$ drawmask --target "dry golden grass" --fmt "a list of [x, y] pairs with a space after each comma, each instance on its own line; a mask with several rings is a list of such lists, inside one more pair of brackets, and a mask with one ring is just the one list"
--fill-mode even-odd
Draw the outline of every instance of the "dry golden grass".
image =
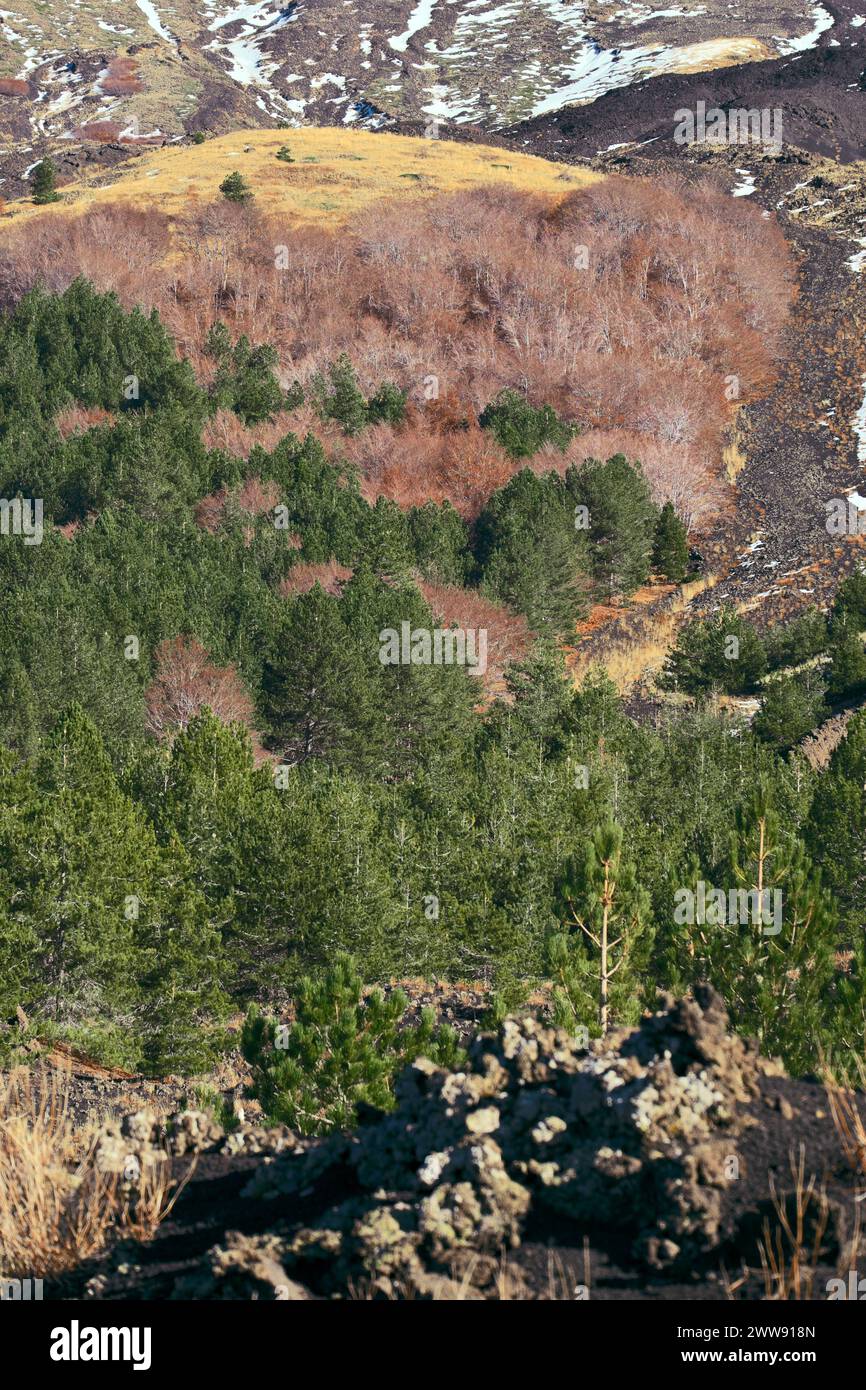
[[172, 1183], [168, 1161], [143, 1167], [133, 1189], [116, 1174], [100, 1172], [95, 1163], [96, 1126], [76, 1126], [69, 1105], [68, 1079], [53, 1070], [35, 1074], [19, 1068], [0, 1083], [0, 1278], [40, 1278], [60, 1274], [100, 1251], [113, 1229], [138, 1239], [149, 1239], [170, 1210], [192, 1173], [192, 1165], [180, 1186]]
[[741, 448], [739, 438], [735, 435], [732, 441], [723, 449], [722, 458], [726, 476], [729, 483], [733, 484], [739, 474], [743, 469], [748, 461], [747, 457]]
[[[228, 173], [238, 169], [253, 190], [259, 210], [286, 215], [307, 223], [340, 223], [377, 201], [389, 198], [423, 198], [435, 193], [460, 191], [486, 184], [500, 184], [522, 191], [563, 195], [597, 180], [602, 176], [578, 167], [558, 165], [537, 157], [474, 144], [333, 128], [311, 128], [249, 131], [217, 137], [199, 145], [158, 148], [115, 169], [107, 176], [103, 169], [61, 190], [61, 202], [40, 207], [25, 199], [7, 204], [8, 222], [41, 217], [66, 217], [100, 204], [126, 202], [142, 208], [156, 208], [170, 215], [188, 213], [190, 201], [219, 199], [219, 185]], [[276, 152], [288, 144], [295, 162], [291, 164], [276, 159]]]
[[669, 586], [644, 588], [634, 595], [631, 609], [600, 605], [589, 640], [575, 649], [566, 649], [566, 659], [576, 684], [580, 684], [593, 666], [601, 664], [619, 692], [624, 695], [645, 678], [660, 671], [693, 599], [717, 582], [717, 575], [708, 574], [674, 589]]
[[[776, 1301], [809, 1300], [813, 1297], [815, 1273], [821, 1247], [829, 1220], [829, 1206], [823, 1189], [817, 1188], [814, 1175], [805, 1180], [805, 1151], [801, 1144], [798, 1159], [791, 1158], [791, 1170], [795, 1183], [793, 1211], [777, 1192], [773, 1175], [769, 1176], [772, 1205], [777, 1219], [774, 1228], [765, 1217], [762, 1236], [758, 1243], [766, 1299]], [[810, 1215], [812, 1228], [811, 1240], [806, 1236]]]
[[681, 46], [675, 50], [675, 58], [664, 66], [666, 72], [697, 73], [739, 64], [771, 59], [777, 56], [776, 51], [759, 38], [747, 36], [721, 37]]
[[[806, 1178], [804, 1145], [800, 1143], [798, 1155], [790, 1154], [790, 1165], [793, 1187], [787, 1198], [778, 1193], [773, 1173], [769, 1173], [769, 1190], [775, 1221], [765, 1218], [757, 1246], [764, 1299], [768, 1301], [811, 1301], [819, 1295], [816, 1281], [821, 1251], [831, 1214], [830, 1205], [824, 1188], [818, 1184], [814, 1174]], [[860, 1250], [861, 1230], [860, 1206], [856, 1204], [853, 1228], [840, 1254], [837, 1267], [841, 1274], [855, 1266]], [[736, 1280], [724, 1275], [725, 1293], [733, 1300], [755, 1272], [745, 1265]]]
[[[846, 1161], [855, 1174], [866, 1177], [866, 1126], [858, 1106], [855, 1092], [848, 1086], [840, 1083], [834, 1074], [828, 1059], [823, 1066], [823, 1078], [831, 1116]], [[866, 1087], [866, 1066], [860, 1057], [855, 1057], [854, 1062], [861, 1087]]]

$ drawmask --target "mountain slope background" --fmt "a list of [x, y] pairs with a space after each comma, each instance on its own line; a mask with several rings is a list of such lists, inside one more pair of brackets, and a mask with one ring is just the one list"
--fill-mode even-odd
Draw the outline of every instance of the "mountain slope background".
[[666, 10], [639, 3], [563, 3], [559, 0], [409, 0], [361, 5], [350, 0], [233, 3], [143, 0], [131, 6], [101, 0], [78, 4], [17, 0], [0, 22], [0, 136], [10, 156], [17, 145], [38, 149], [43, 141], [125, 133], [136, 139], [180, 138], [197, 130], [219, 132], [281, 121], [325, 124], [439, 120], [494, 129], [593, 99], [658, 72], [701, 70], [800, 53], [815, 45], [833, 26], [833, 13], [824, 5], [762, 3], [749, 6], [686, 2]]

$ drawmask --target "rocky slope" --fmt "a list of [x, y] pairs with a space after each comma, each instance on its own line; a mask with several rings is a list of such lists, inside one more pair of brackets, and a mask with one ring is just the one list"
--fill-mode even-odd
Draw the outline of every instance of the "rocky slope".
[[535, 0], [392, 0], [386, 5], [374, 0], [204, 0], [139, 0], [132, 6], [101, 0], [82, 5], [64, 0], [16, 0], [0, 21], [0, 139], [6, 157], [30, 153], [29, 165], [49, 144], [87, 134], [104, 139], [123, 131], [129, 139], [178, 138], [197, 129], [219, 133], [240, 127], [289, 122], [386, 124], [399, 119], [480, 124], [488, 130], [594, 98], [660, 72], [687, 71], [799, 52], [820, 41], [833, 22], [829, 9], [805, 0], [764, 0], [749, 6], [687, 0], [671, 10], [637, 2]]
[[[856, 1176], [845, 1159], [820, 1084], [788, 1080], [779, 1065], [730, 1032], [719, 997], [706, 990], [587, 1047], [530, 1017], [507, 1019], [497, 1034], [474, 1040], [465, 1072], [449, 1073], [422, 1059], [401, 1075], [394, 1112], [365, 1114], [357, 1131], [319, 1141], [301, 1140], [284, 1130], [241, 1129], [228, 1136], [204, 1114], [187, 1111], [165, 1124], [145, 1110], [102, 1128], [95, 1155], [103, 1170], [123, 1174], [132, 1198], [144, 1167], [168, 1164], [177, 1177], [195, 1168], [174, 1209], [150, 1243], [125, 1243], [51, 1288], [53, 1297], [206, 1299], [413, 1298], [705, 1298], [765, 1296], [760, 1242], [780, 1239], [789, 1270], [799, 1257], [799, 1296], [826, 1297], [826, 1280], [854, 1260]], [[803, 1246], [789, 1250], [785, 1227], [800, 1206]]]

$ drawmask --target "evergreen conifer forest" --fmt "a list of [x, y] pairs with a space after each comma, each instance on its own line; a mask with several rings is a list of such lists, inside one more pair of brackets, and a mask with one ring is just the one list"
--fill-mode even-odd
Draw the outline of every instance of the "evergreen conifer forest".
[[[723, 7], [635, 14], [520, 0], [521, 48], [509, 6], [370, 6], [370, 21], [299, 7], [139, 5], [127, 33], [51, 0], [0, 25], [0, 192], [0, 1168], [0, 1300], [99, 1301], [665, 1301], [681, 1308], [660, 1353], [679, 1364], [681, 1341], [714, 1336], [735, 1303], [860, 1301], [866, 1140], [866, 335], [863, 120], [852, 102], [863, 22], [845, 3], [734, 21]], [[51, 1360], [115, 1359], [79, 1322]], [[488, 89], [470, 95], [464, 64], [490, 30]], [[805, 1350], [798, 1313], [786, 1351]]]

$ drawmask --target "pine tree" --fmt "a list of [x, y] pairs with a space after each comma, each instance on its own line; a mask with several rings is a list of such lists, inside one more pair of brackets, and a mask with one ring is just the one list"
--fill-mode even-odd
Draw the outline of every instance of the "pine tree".
[[610, 594], [629, 594], [646, 581], [649, 575], [657, 512], [650, 495], [649, 486], [638, 463], [633, 465], [619, 453], [605, 462], [588, 458], [580, 468], [570, 467], [565, 480], [568, 493], [574, 503], [587, 509], [588, 515], [591, 564], [598, 583]]
[[339, 602], [316, 585], [310, 591], [291, 600], [263, 670], [263, 706], [276, 746], [290, 762], [302, 762], [315, 757], [343, 762], [350, 761], [354, 751], [363, 756], [365, 735], [373, 723], [373, 688], [358, 649], [343, 620]]
[[846, 618], [850, 621], [852, 627], [858, 632], [866, 629], [866, 571], [858, 568], [840, 584], [834, 601], [833, 612], [834, 620]]
[[119, 787], [96, 729], [79, 708], [73, 707], [60, 719], [35, 769], [15, 777], [0, 763], [0, 899], [9, 906], [0, 912], [0, 998], [73, 1041], [123, 1065], [159, 1071], [188, 1069], [204, 1063], [213, 1055], [216, 1025], [222, 1010], [222, 947], [203, 898], [196, 893], [188, 857], [175, 839], [162, 850], [145, 815]]
[[574, 511], [560, 479], [553, 473], [541, 478], [526, 468], [491, 496], [476, 526], [476, 548], [482, 591], [524, 613], [533, 629], [541, 636], [554, 636], [573, 632], [575, 623], [586, 607], [588, 581], [585, 570], [586, 546], [584, 533], [575, 528]]
[[753, 689], [767, 670], [767, 657], [764, 643], [752, 625], [732, 608], [722, 608], [714, 618], [691, 622], [680, 631], [675, 647], [668, 654], [658, 682], [663, 689], [679, 690], [697, 696], [704, 696], [712, 692], [740, 693]]
[[866, 651], [855, 622], [847, 613], [834, 623], [828, 650], [831, 664], [828, 691], [833, 698], [842, 698], [858, 693], [866, 687]]
[[548, 943], [549, 965], [554, 980], [557, 1021], [564, 1025], [588, 1022], [594, 1004], [600, 1035], [605, 1036], [611, 1023], [629, 1023], [638, 1016], [646, 982], [642, 974], [653, 936], [648, 920], [649, 896], [638, 884], [633, 863], [622, 853], [623, 835], [621, 827], [610, 820], [598, 827], [582, 853], [567, 862], [558, 888], [566, 918], [566, 931], [552, 935]]
[[282, 144], [276, 155], [276, 159], [289, 163], [295, 162], [288, 146]]
[[836, 975], [835, 954], [839, 933], [831, 903], [800, 839], [784, 830], [766, 783], [760, 783], [750, 799], [738, 811], [729, 849], [714, 873], [714, 887], [725, 904], [714, 903], [705, 888], [706, 921], [695, 926], [696, 946], [695, 965], [700, 977], [708, 978], [724, 998], [736, 1030], [757, 1037], [765, 1055], [780, 1054], [793, 1072], [814, 1064], [815, 1039], [822, 1036], [828, 1044], [840, 1021], [834, 1014]]
[[393, 1106], [392, 1079], [397, 1071], [421, 1054], [444, 1066], [458, 1066], [462, 1056], [454, 1031], [448, 1026], [437, 1028], [432, 1010], [425, 1009], [417, 1026], [400, 1029], [409, 1002], [399, 988], [386, 995], [379, 989], [366, 994], [353, 958], [341, 952], [322, 978], [304, 977], [297, 990], [294, 1024], [282, 1026], [264, 1018], [255, 1007], [248, 1012], [242, 1035], [242, 1050], [253, 1071], [252, 1089], [270, 1121], [286, 1124], [303, 1134], [325, 1134], [346, 1129], [356, 1122], [358, 1106], [364, 1104], [387, 1110]]
[[251, 200], [254, 195], [246, 182], [238, 171], [232, 171], [222, 182], [219, 186], [220, 191], [227, 200], [242, 204]]
[[812, 671], [805, 671], [802, 675], [782, 677], [766, 684], [761, 707], [752, 724], [753, 732], [760, 738], [773, 743], [784, 749], [790, 748], [820, 723], [824, 710], [825, 687]]
[[849, 947], [863, 941], [866, 922], [866, 715], [858, 713], [849, 722], [844, 739], [834, 751], [828, 768], [817, 784], [807, 826], [807, 840], [830, 891]]
[[327, 379], [322, 373], [315, 374], [310, 387], [310, 395], [321, 418], [334, 420], [339, 423], [348, 435], [358, 434], [369, 423], [368, 404], [358, 384], [354, 368], [348, 356], [344, 353], [329, 366]]
[[59, 201], [59, 194], [56, 190], [56, 169], [52, 160], [46, 157], [36, 165], [31, 175], [31, 186], [34, 203], [42, 205]]
[[652, 560], [654, 569], [675, 583], [680, 583], [688, 572], [689, 562], [689, 550], [685, 525], [678, 516], [671, 502], [666, 502], [663, 507], [656, 526]]
[[166, 847], [155, 855], [150, 880], [140, 907], [135, 929], [136, 979], [139, 995], [134, 1008], [142, 1068], [153, 1075], [188, 1074], [203, 1070], [213, 1059], [223, 1039], [216, 1026], [224, 1016], [227, 1002], [223, 987], [227, 971], [221, 935], [211, 918], [207, 901], [193, 886], [192, 866], [178, 838], [173, 836]]

